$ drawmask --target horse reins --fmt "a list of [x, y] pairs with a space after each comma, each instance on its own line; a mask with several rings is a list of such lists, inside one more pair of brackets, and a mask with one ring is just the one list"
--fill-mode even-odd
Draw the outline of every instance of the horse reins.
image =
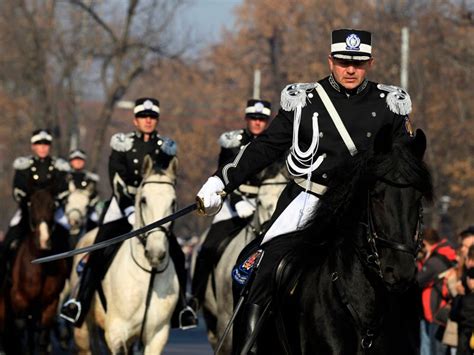
[[[423, 210], [421, 202], [419, 206], [417, 225], [414, 238], [415, 244], [413, 247], [406, 244], [396, 242], [380, 237], [376, 229], [374, 221], [371, 200], [370, 191], [368, 191], [367, 204], [367, 223], [358, 222], [366, 228], [366, 236], [370, 251], [365, 260], [371, 270], [375, 269], [375, 273], [383, 280], [383, 273], [377, 246], [384, 247], [416, 256], [420, 250], [423, 240], [422, 228], [423, 222]], [[369, 349], [373, 344], [373, 340], [376, 335], [377, 326], [371, 326], [365, 327], [357, 311], [350, 303], [339, 276], [338, 272], [331, 273], [331, 280], [334, 284], [343, 304], [345, 305], [352, 317], [362, 336], [360, 346], [365, 350]], [[381, 177], [380, 180], [391, 186], [402, 188], [410, 187], [412, 185], [396, 183]]]

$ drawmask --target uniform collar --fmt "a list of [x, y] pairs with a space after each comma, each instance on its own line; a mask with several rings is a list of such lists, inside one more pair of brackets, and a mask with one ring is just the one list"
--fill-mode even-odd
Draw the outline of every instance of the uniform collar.
[[337, 82], [331, 73], [329, 77], [328, 76], [328, 80], [332, 88], [338, 92], [344, 94], [348, 97], [360, 94], [367, 86], [368, 82], [368, 80], [366, 77], [364, 80], [358, 87], [350, 90], [348, 90], [342, 86], [342, 85]]
[[48, 162], [52, 160], [51, 156], [48, 156], [44, 158], [39, 158], [38, 156], [34, 155], [33, 158], [34, 161], [42, 163], [44, 162]]
[[[139, 139], [143, 140], [144, 133], [143, 135], [143, 133], [139, 131], [135, 131], [135, 137], [139, 138]], [[150, 134], [150, 140], [154, 139], [156, 138], [158, 134], [156, 130], [154, 131]]]

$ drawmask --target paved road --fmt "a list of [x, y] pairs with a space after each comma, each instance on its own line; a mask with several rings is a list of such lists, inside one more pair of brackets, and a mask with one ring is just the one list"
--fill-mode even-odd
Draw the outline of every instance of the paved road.
[[213, 353], [211, 348], [207, 340], [207, 337], [203, 319], [200, 319], [199, 326], [195, 329], [183, 331], [181, 330], [171, 330], [169, 341], [164, 351], [163, 355], [212, 355]]
[[[177, 329], [171, 331], [168, 343], [162, 355], [213, 355], [212, 349], [207, 341], [206, 328], [205, 330], [204, 320], [200, 318], [198, 327], [194, 329], [184, 331]], [[61, 350], [54, 336], [52, 340], [53, 349], [52, 354], [55, 355], [68, 355], [74, 353], [71, 351]], [[105, 349], [97, 355], [106, 355], [107, 353]], [[71, 344], [71, 350], [73, 347], [72, 342]]]

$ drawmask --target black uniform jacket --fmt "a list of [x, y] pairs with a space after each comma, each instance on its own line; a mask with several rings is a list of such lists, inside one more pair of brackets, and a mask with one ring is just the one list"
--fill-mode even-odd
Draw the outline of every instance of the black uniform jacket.
[[150, 155], [154, 162], [155, 167], [166, 169], [171, 161], [176, 155], [177, 146], [175, 142], [169, 138], [161, 136], [156, 132], [152, 133], [150, 138], [146, 143], [143, 139], [143, 134], [139, 132], [132, 132], [130, 133], [118, 133], [113, 136], [110, 143], [112, 150], [109, 160], [109, 176], [114, 195], [118, 199], [119, 205], [122, 211], [131, 206], [134, 206], [134, 197], [138, 187], [142, 180], [142, 165], [146, 155]]
[[23, 208], [33, 192], [37, 190], [51, 186], [53, 187], [55, 196], [58, 201], [62, 200], [68, 193], [66, 175], [70, 168], [68, 163], [64, 159], [53, 157], [48, 157], [41, 159], [35, 156], [29, 156], [25, 157], [20, 157], [15, 160], [13, 164], [15, 171], [13, 183], [13, 197]]
[[[391, 111], [388, 106], [387, 99], [388, 92], [378, 88], [376, 83], [366, 81], [352, 92], [346, 92], [343, 87], [339, 86], [332, 77], [327, 77], [319, 82], [324, 88], [340, 116], [358, 151], [364, 151], [372, 145], [373, 139], [382, 126], [392, 124], [396, 135], [409, 136], [411, 128], [407, 116]], [[243, 151], [232, 163], [218, 170], [216, 175], [220, 177], [225, 185], [225, 191], [229, 193], [236, 188], [250, 176], [268, 165], [286, 153], [292, 144], [294, 112], [280, 109], [277, 115], [270, 125], [268, 129], [247, 146]], [[314, 113], [318, 112], [319, 134], [319, 145], [317, 156], [325, 153], [326, 157], [318, 168], [312, 172], [311, 180], [325, 186], [331, 178], [331, 171], [345, 160], [351, 158], [350, 153], [317, 92], [314, 89], [306, 93], [306, 105], [302, 110], [299, 132], [299, 147], [303, 152], [310, 147], [313, 137], [312, 118]]]
[[[256, 137], [250, 133], [247, 129], [241, 129], [223, 133], [219, 139], [219, 143], [221, 146], [218, 163], [218, 169], [221, 170], [226, 165], [233, 162], [238, 155], [244, 148], [248, 144], [253, 141]], [[256, 197], [258, 190], [258, 188], [261, 184], [263, 177], [263, 173], [255, 173], [249, 175], [236, 190], [229, 196], [231, 205], [233, 208], [236, 203], [242, 200], [242, 196], [251, 197]]]

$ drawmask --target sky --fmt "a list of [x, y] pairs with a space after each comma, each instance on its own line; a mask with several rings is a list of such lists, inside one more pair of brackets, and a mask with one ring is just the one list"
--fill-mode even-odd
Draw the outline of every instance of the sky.
[[234, 22], [234, 17], [233, 10], [236, 6], [241, 4], [244, 0], [189, 0], [190, 4], [185, 7], [177, 20], [185, 26], [191, 26], [193, 35], [198, 39], [202, 40], [201, 47], [217, 42], [220, 38], [222, 28], [226, 28], [231, 29]]

